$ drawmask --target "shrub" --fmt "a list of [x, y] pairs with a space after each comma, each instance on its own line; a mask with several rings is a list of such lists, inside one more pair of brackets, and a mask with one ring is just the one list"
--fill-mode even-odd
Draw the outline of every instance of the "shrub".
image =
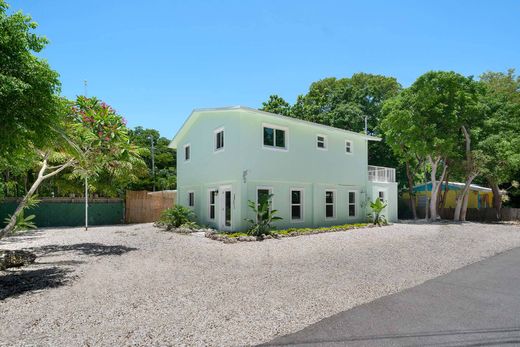
[[189, 223], [193, 223], [194, 225], [195, 216], [194, 212], [190, 209], [183, 206], [178, 205], [174, 207], [164, 210], [161, 214], [160, 220], [159, 220], [158, 224], [164, 226], [166, 230], [170, 230], [173, 228], [177, 228], [184, 224]]
[[245, 219], [251, 223], [251, 226], [248, 230], [247, 234], [254, 236], [270, 235], [273, 228], [271, 224], [274, 221], [283, 219], [281, 217], [275, 216], [278, 210], [271, 210], [271, 201], [274, 194], [269, 194], [268, 196], [261, 199], [258, 204], [258, 208], [254, 201], [249, 200], [248, 203], [249, 207], [254, 211], [257, 218], [256, 220], [252, 219]]
[[388, 224], [387, 223], [387, 221], [384, 215], [380, 214], [387, 205], [379, 198], [376, 198], [374, 202], [370, 202], [370, 207], [372, 210], [372, 214], [370, 215], [373, 219], [373, 224], [379, 226]]

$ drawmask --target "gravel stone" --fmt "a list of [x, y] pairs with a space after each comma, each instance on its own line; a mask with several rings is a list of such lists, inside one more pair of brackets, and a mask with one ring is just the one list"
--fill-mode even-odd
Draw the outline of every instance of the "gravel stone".
[[[104, 227], [46, 229], [0, 240], [0, 249], [27, 249], [38, 256], [34, 264], [18, 269], [0, 270], [0, 316], [9, 318], [0, 320], [0, 346], [141, 346], [150, 345], [243, 346], [266, 342], [277, 336], [297, 331], [324, 318], [353, 307], [416, 285], [427, 280], [520, 245], [520, 226], [470, 223], [445, 224], [397, 223], [387, 227], [286, 238], [273, 242], [241, 242], [232, 246], [201, 237], [163, 232], [149, 224]], [[4, 285], [21, 280], [22, 287]], [[57, 281], [60, 276], [67, 281]]]

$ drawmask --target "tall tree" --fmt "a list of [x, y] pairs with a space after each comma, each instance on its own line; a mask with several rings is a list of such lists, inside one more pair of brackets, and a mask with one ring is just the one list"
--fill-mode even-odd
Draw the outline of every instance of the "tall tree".
[[[87, 98], [80, 95], [72, 107], [68, 103], [62, 105], [61, 120], [63, 131], [53, 131], [53, 142], [46, 146], [34, 149], [41, 158], [38, 164], [38, 176], [12, 216], [9, 223], [0, 232], [0, 238], [9, 234], [15, 225], [17, 217], [23, 210], [31, 197], [42, 182], [71, 167], [73, 176], [80, 178], [88, 177], [95, 180], [99, 175], [107, 174], [111, 178], [117, 178], [130, 181], [135, 180], [137, 171], [145, 167], [139, 155], [140, 149], [129, 141], [128, 132], [124, 119], [120, 116], [109, 106], [95, 98]], [[106, 180], [107, 176], [102, 177]]]
[[515, 71], [511, 68], [507, 73], [497, 72], [488, 72], [481, 75], [480, 81], [487, 88], [486, 103], [489, 107], [490, 117], [485, 121], [480, 142], [476, 145], [486, 156], [486, 163], [482, 169], [482, 173], [493, 191], [493, 204], [496, 211], [497, 220], [501, 218], [502, 197], [499, 185], [503, 183], [508, 183], [518, 178], [520, 170], [520, 77], [515, 75]]
[[4, 167], [16, 167], [17, 162], [10, 159], [28, 151], [32, 146], [43, 147], [51, 140], [54, 135], [53, 129], [58, 126], [60, 101], [57, 96], [60, 86], [57, 73], [50, 68], [46, 61], [33, 55], [42, 50], [48, 42], [46, 38], [36, 35], [33, 31], [38, 25], [20, 11], [11, 15], [7, 14], [8, 5], [4, 0], [0, 0], [0, 144], [0, 154]]

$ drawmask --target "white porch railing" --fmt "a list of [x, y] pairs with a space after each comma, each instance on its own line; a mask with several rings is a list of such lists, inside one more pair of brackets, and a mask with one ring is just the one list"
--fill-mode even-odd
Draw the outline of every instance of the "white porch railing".
[[377, 166], [370, 166], [369, 164], [368, 169], [368, 180], [374, 182], [395, 182], [395, 170], [394, 168], [390, 168]]

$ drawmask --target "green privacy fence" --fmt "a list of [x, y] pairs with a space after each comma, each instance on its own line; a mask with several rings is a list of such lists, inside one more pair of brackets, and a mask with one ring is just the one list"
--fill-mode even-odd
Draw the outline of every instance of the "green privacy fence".
[[[35, 224], [39, 227], [76, 226], [82, 226], [85, 222], [85, 210], [84, 199], [78, 198], [42, 198], [42, 201], [33, 209], [26, 211], [26, 216], [32, 214], [36, 215]], [[89, 200], [89, 207], [88, 211], [89, 217], [89, 225], [101, 225], [120, 224], [124, 223], [124, 203], [122, 199], [110, 199], [98, 198]], [[0, 202], [0, 225], [5, 225], [4, 219], [14, 212], [19, 200], [9, 198]]]

